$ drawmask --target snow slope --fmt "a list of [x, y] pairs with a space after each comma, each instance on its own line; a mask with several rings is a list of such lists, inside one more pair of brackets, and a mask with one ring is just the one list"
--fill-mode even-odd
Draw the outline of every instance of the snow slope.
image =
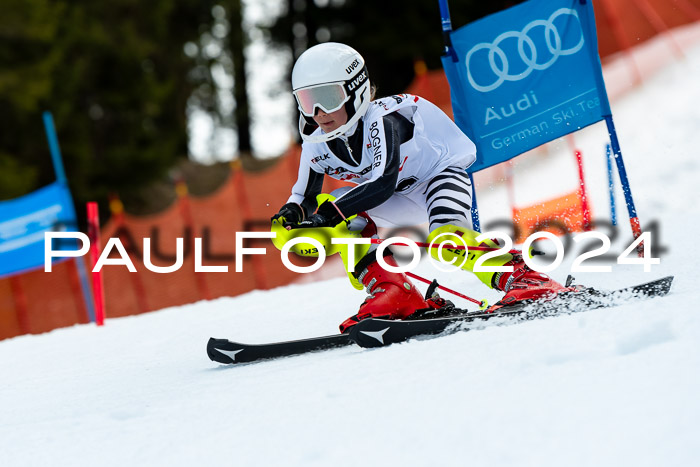
[[[649, 274], [639, 266], [613, 266], [614, 273], [577, 274], [578, 282], [609, 289], [675, 273], [677, 280], [669, 297], [601, 310], [413, 342], [375, 350], [349, 348], [238, 367], [220, 366], [209, 361], [204, 347], [209, 336], [256, 342], [335, 333], [337, 324], [355, 311], [364, 294], [352, 290], [343, 278], [214, 300], [139, 316], [108, 320], [103, 329], [88, 325], [0, 341], [0, 463], [4, 466], [85, 466], [220, 465], [253, 466], [286, 465], [657, 466], [700, 466], [700, 317], [696, 308], [698, 267], [694, 236], [700, 226], [697, 181], [700, 177], [700, 164], [696, 158], [700, 127], [700, 48], [612, 105], [641, 222], [658, 219], [663, 243], [670, 248]], [[493, 301], [498, 297], [467, 274], [437, 273], [424, 261], [416, 271]], [[606, 216], [605, 159], [586, 158], [594, 206], [600, 216]], [[544, 166], [518, 177], [518, 183], [544, 190], [563, 175]], [[585, 155], [600, 153], [606, 135], [598, 126], [576, 136]], [[491, 206], [496, 218], [503, 194], [495, 190], [480, 194], [482, 206]], [[552, 274], [563, 281], [574, 256]], [[623, 223], [623, 237], [629, 237], [629, 227]]]

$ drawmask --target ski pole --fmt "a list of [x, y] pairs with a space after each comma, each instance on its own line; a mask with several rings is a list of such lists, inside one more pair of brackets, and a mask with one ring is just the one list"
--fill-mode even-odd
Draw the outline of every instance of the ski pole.
[[[444, 247], [442, 248], [452, 249], [465, 250], [467, 249], [475, 251], [495, 251], [500, 250], [500, 248], [492, 247], [477, 246], [456, 245], [454, 246]], [[376, 238], [370, 238], [371, 244], [380, 244], [386, 241], [386, 239]], [[432, 245], [424, 242], [414, 242], [417, 246], [427, 248]], [[544, 252], [533, 250], [529, 253], [534, 256], [537, 255], [544, 255]], [[404, 243], [397, 242], [392, 245], [403, 246], [409, 246], [408, 244]], [[513, 254], [518, 254], [522, 252], [512, 249], [507, 252]], [[432, 248], [440, 248], [440, 244], [436, 245], [433, 245]]]
[[[488, 304], [486, 300], [482, 300], [480, 301], [463, 294], [447, 287], [437, 284], [437, 288], [441, 289], [447, 292], [464, 299], [476, 304], [482, 309], [487, 308]], [[412, 278], [428, 284], [432, 284], [432, 281], [410, 272], [405, 272], [406, 275]]]
[[[495, 251], [499, 248], [489, 247], [485, 247], [475, 246], [473, 247], [468, 247], [469, 249], [479, 251]], [[380, 244], [387, 240], [385, 239], [380, 239], [370, 238], [372, 244]], [[467, 245], [456, 245], [454, 246], [450, 246], [449, 249], [460, 249], [462, 250], [467, 249]], [[430, 244], [423, 242], [415, 242], [417, 246], [426, 248], [430, 246]], [[410, 246], [405, 243], [393, 243], [394, 245], [401, 246]], [[439, 244], [432, 247], [435, 248], [439, 248]]]

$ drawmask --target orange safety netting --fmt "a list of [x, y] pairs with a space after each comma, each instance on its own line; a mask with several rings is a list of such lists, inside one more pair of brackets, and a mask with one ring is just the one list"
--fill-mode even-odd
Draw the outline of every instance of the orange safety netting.
[[513, 220], [516, 231], [514, 243], [522, 243], [531, 234], [540, 231], [546, 231], [558, 235], [588, 230], [587, 219], [582, 204], [581, 190], [577, 190], [554, 199], [523, 208], [513, 208]]
[[[236, 169], [224, 185], [213, 195], [201, 199], [191, 198], [181, 188], [179, 200], [165, 211], [155, 216], [141, 217], [122, 215], [114, 216], [102, 231], [103, 243], [110, 237], [120, 237], [125, 246], [137, 254], [131, 254], [138, 273], [129, 273], [125, 267], [103, 267], [107, 316], [123, 316], [223, 296], [233, 296], [255, 289], [265, 289], [285, 284], [293, 280], [295, 274], [285, 268], [281, 262], [279, 253], [268, 239], [254, 239], [242, 241], [245, 248], [266, 248], [266, 255], [247, 255], [243, 257], [242, 272], [236, 272], [236, 233], [269, 230], [269, 220], [289, 195], [289, 188], [296, 176], [296, 171], [290, 173], [287, 161], [283, 160], [273, 168], [262, 173], [244, 173]], [[150, 271], [143, 265], [143, 240], [146, 236], [151, 239], [151, 262], [157, 266], [169, 266], [175, 263], [176, 238], [184, 238], [184, 265], [176, 272], [161, 274]], [[200, 258], [202, 267], [226, 266], [227, 272], [195, 272], [195, 238], [201, 241]]]
[[23, 334], [46, 332], [59, 327], [88, 322], [86, 308], [81, 294], [75, 259], [53, 265], [53, 272], [45, 272], [41, 269], [0, 280], [0, 339]]
[[[185, 185], [177, 186], [178, 200], [163, 212], [149, 216], [130, 216], [117, 209], [101, 231], [103, 249], [110, 238], [119, 238], [137, 272], [130, 272], [125, 265], [105, 265], [103, 269], [106, 315], [110, 317], [126, 316], [223, 296], [233, 296], [256, 289], [266, 289], [286, 284], [299, 277], [282, 264], [279, 252], [268, 239], [245, 239], [242, 243], [243, 248], [266, 248], [266, 255], [243, 255], [242, 272], [236, 272], [236, 234], [243, 232], [269, 232], [270, 218], [288, 198], [291, 185], [296, 179], [300, 148], [295, 146], [272, 168], [260, 173], [246, 173], [238, 169], [233, 170], [227, 181], [212, 195], [202, 198], [188, 197]], [[84, 303], [74, 259], [54, 265], [52, 272], [36, 271], [0, 280], [0, 339], [27, 333], [37, 333], [88, 321], [87, 309]], [[144, 238], [150, 238], [150, 262], [156, 266], [170, 266], [176, 262], [176, 238], [183, 238], [183, 264], [177, 271], [162, 274], [151, 271], [144, 265]], [[227, 266], [228, 272], [195, 272], [195, 238], [200, 240], [200, 265], [206, 267]], [[340, 182], [329, 180], [324, 187], [327, 192], [342, 186]], [[311, 264], [311, 259], [294, 259], [296, 265]], [[111, 248], [110, 260], [120, 258], [117, 249]]]

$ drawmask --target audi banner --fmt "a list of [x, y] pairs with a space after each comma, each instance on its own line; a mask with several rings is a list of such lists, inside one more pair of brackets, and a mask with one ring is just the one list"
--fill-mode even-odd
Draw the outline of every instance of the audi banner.
[[592, 0], [531, 0], [469, 24], [450, 33], [455, 56], [443, 56], [443, 64], [451, 89], [453, 110], [456, 124], [478, 145], [477, 161], [469, 170], [477, 171], [510, 159], [540, 145], [601, 120], [610, 113], [598, 52]]
[[[44, 265], [45, 244], [44, 233], [48, 231], [54, 231], [77, 230], [76, 217], [71, 195], [67, 186], [61, 182], [56, 182], [19, 198], [6, 201], [0, 201], [0, 277], [11, 274], [39, 267]], [[75, 249], [75, 241], [72, 240], [63, 245], [56, 245], [52, 249]]]

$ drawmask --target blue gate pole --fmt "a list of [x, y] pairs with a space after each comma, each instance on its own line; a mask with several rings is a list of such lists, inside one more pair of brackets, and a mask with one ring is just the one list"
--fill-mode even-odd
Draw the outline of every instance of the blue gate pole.
[[67, 179], [64, 168], [61, 155], [52, 115], [50, 112], [46, 111], [43, 114], [43, 119], [53, 165], [57, 180], [63, 184], [67, 184]]
[[606, 158], [608, 173], [608, 183], [610, 203], [611, 213], [611, 222], [613, 226], [617, 226], [616, 211], [616, 207], [614, 191], [614, 179], [612, 159], [612, 150], [609, 142], [606, 146]]
[[[54, 169], [58, 181], [67, 187], [68, 183], [63, 164], [54, 123], [51, 112], [45, 111], [43, 114], [43, 119]], [[88, 317], [91, 322], [95, 322], [95, 318], [94, 303], [92, 298], [92, 294], [88, 279], [88, 274], [84, 262], [79, 260], [79, 258], [73, 258], [76, 264], [83, 297], [88, 313]]]
[[[629, 215], [632, 230], [634, 238], [636, 239], [642, 234], [641, 230], [640, 223], [638, 218], [624, 164], [619, 143], [611, 114], [604, 117], [609, 133], [611, 145], [618, 171]], [[638, 246], [638, 251], [640, 255], [643, 253], [641, 242]]]
[[472, 173], [468, 171], [468, 175], [472, 185], [472, 199], [471, 214], [473, 226], [473, 230], [478, 231], [476, 232], [481, 232], [479, 214], [476, 195], [476, 189]]
[[450, 34], [451, 34], [452, 30], [451, 18], [449, 10], [448, 0], [439, 0], [439, 6], [441, 17], [442, 33], [445, 49], [445, 55], [450, 55], [453, 61], [457, 62], [457, 57], [455, 52], [452, 46]]

